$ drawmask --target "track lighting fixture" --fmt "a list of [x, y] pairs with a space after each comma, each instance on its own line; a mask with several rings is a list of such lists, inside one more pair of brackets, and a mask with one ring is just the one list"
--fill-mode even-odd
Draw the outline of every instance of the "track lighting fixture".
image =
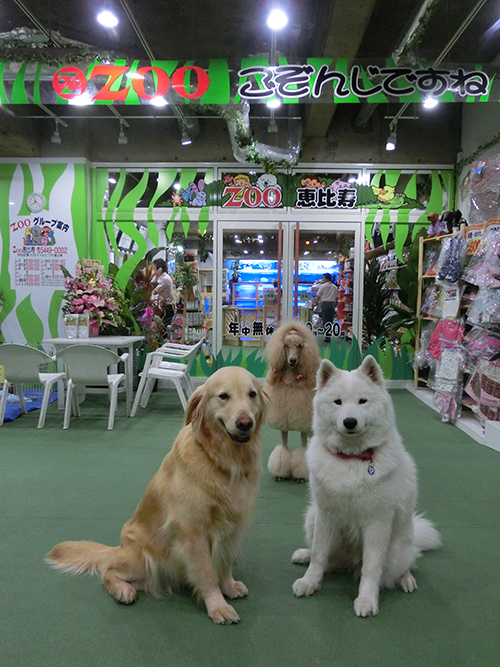
[[51, 138], [51, 142], [57, 144], [61, 144], [61, 139], [58, 128], [59, 122], [56, 118], [55, 123], [56, 121], [56, 128]]
[[189, 145], [193, 142], [192, 141], [187, 132], [185, 130], [182, 131], [182, 136], [181, 141], [182, 145]]
[[128, 143], [128, 139], [125, 133], [123, 128], [123, 124], [120, 120], [120, 129], [118, 139], [118, 143], [123, 145]]
[[279, 8], [274, 8], [269, 14], [267, 19], [267, 23], [268, 27], [275, 31], [280, 30], [287, 25], [288, 21], [287, 15]]
[[423, 107], [427, 109], [432, 109], [436, 107], [439, 103], [439, 101], [431, 95], [430, 95], [424, 99], [423, 103]]
[[390, 134], [387, 140], [386, 146], [386, 150], [391, 151], [395, 150], [396, 146], [397, 136], [397, 125], [392, 126], [391, 124], [390, 129]]

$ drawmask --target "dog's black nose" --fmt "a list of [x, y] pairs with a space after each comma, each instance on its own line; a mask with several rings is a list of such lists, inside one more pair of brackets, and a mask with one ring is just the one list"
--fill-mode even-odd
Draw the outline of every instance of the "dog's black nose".
[[354, 418], [350, 417], [343, 419], [343, 424], [346, 429], [351, 431], [352, 430], [357, 426], [357, 420]]
[[242, 432], [247, 432], [251, 430], [253, 426], [254, 423], [252, 419], [248, 417], [241, 417], [241, 418], [237, 420], [236, 425], [238, 429]]

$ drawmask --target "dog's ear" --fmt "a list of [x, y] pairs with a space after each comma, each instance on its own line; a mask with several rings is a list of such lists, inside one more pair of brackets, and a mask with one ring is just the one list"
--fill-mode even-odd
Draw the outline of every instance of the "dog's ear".
[[185, 419], [184, 424], [187, 425], [194, 421], [198, 420], [202, 414], [203, 404], [203, 400], [205, 396], [205, 390], [203, 385], [195, 390], [191, 396], [189, 400], [185, 415]]
[[327, 359], [323, 359], [319, 367], [317, 374], [317, 389], [321, 389], [328, 381], [332, 377], [340, 371], [337, 368], [331, 361]]
[[270, 398], [268, 394], [259, 385], [260, 389], [259, 390], [260, 395], [264, 411], [266, 411], [270, 404]]
[[381, 368], [375, 359], [372, 355], [367, 355], [363, 361], [359, 369], [362, 372], [370, 378], [375, 384], [383, 386], [384, 382], [383, 373]]

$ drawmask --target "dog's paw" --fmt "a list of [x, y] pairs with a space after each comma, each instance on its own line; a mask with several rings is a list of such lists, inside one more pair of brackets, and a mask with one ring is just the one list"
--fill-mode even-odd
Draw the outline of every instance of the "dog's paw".
[[411, 593], [415, 591], [418, 587], [415, 579], [411, 571], [407, 571], [399, 580], [398, 583], [402, 590], [407, 593]]
[[235, 624], [239, 622], [240, 618], [235, 609], [230, 605], [226, 603], [223, 603], [212, 609], [208, 613], [210, 617], [214, 622], [214, 623], [223, 625], [228, 624]]
[[358, 617], [364, 617], [373, 616], [377, 615], [379, 611], [378, 602], [375, 598], [367, 597], [358, 597], [354, 603], [354, 608], [355, 612]]
[[310, 596], [320, 589], [320, 584], [316, 585], [309, 580], [305, 577], [296, 580], [293, 585], [293, 592], [296, 597]]
[[136, 589], [131, 585], [126, 582], [122, 581], [122, 582], [115, 584], [112, 586], [107, 587], [108, 592], [119, 602], [122, 604], [130, 604], [135, 601], [137, 594]]
[[235, 599], [247, 596], [248, 594], [248, 590], [246, 586], [240, 581], [232, 581], [234, 582], [228, 583], [221, 587], [223, 594], [227, 597], [231, 599]]
[[311, 556], [311, 549], [302, 548], [295, 551], [292, 556], [292, 562], [296, 564], [309, 564]]

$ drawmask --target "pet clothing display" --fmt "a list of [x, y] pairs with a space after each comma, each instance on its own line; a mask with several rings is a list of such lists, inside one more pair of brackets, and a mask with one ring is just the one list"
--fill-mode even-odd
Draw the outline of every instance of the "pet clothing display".
[[435, 391], [434, 400], [435, 407], [442, 416], [442, 421], [453, 422], [461, 415], [461, 400], [463, 385], [463, 370], [465, 366], [465, 357], [462, 342], [465, 327], [462, 320], [443, 319], [438, 322], [429, 342], [429, 353], [436, 361], [433, 378], [431, 383]]
[[479, 364], [476, 370], [471, 377], [465, 388], [467, 394], [476, 401], [478, 408], [478, 414], [481, 421], [487, 420], [500, 421], [500, 361], [489, 361], [483, 360]]
[[454, 236], [444, 239], [442, 244], [440, 256], [438, 262], [437, 278], [436, 281], [441, 284], [446, 283], [457, 283], [460, 279], [462, 272], [467, 250], [467, 245], [464, 239], [459, 236]]

